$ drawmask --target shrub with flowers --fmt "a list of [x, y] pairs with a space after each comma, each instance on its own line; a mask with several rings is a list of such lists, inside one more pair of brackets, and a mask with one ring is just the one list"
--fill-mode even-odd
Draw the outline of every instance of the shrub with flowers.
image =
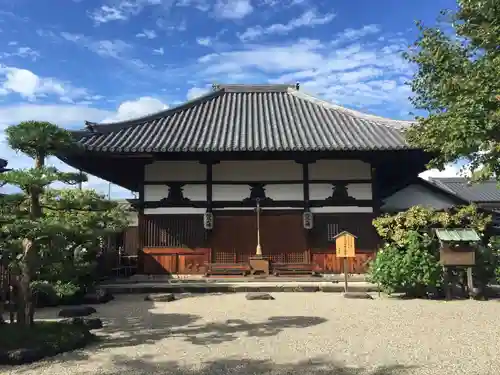
[[[401, 292], [411, 296], [423, 297], [430, 291], [439, 291], [443, 281], [443, 270], [439, 262], [439, 242], [433, 232], [433, 228], [471, 228], [476, 230], [480, 236], [484, 237], [491, 221], [491, 217], [477, 210], [475, 206], [471, 205], [440, 212], [424, 207], [414, 206], [406, 211], [393, 215], [385, 215], [375, 219], [373, 223], [379, 235], [384, 240], [384, 245], [369, 266], [369, 280], [379, 285], [383, 291], [390, 293]], [[484, 244], [479, 245], [476, 252], [476, 265], [474, 269], [475, 282], [482, 287], [500, 278], [500, 240], [486, 240]], [[461, 281], [461, 272], [455, 272], [459, 285]]]

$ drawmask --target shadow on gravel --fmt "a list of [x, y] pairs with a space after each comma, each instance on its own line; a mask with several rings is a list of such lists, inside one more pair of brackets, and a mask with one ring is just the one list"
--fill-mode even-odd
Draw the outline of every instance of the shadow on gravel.
[[[155, 314], [151, 312], [155, 304], [141, 302], [132, 312], [110, 319], [103, 319], [104, 327], [99, 333], [103, 336], [101, 342], [97, 344], [98, 348], [104, 348], [129, 347], [144, 344], [153, 344], [160, 340], [170, 337], [187, 341], [195, 345], [201, 345], [218, 344], [235, 340], [241, 337], [267, 337], [276, 335], [286, 329], [293, 328], [305, 328], [323, 323], [328, 321], [322, 317], [308, 316], [283, 316], [271, 317], [261, 322], [251, 322], [241, 319], [231, 319], [223, 321], [195, 324], [202, 317], [197, 315], [172, 313], [162, 314]], [[170, 303], [175, 306], [175, 302]], [[171, 308], [175, 312], [175, 307]]]
[[340, 363], [329, 360], [321, 359], [312, 359], [308, 361], [294, 363], [280, 364], [269, 361], [252, 360], [237, 358], [220, 359], [212, 362], [208, 362], [200, 365], [198, 369], [193, 369], [185, 367], [178, 362], [174, 361], [162, 362], [156, 362], [154, 357], [144, 357], [140, 360], [131, 360], [124, 356], [115, 356], [111, 360], [117, 370], [106, 373], [110, 375], [132, 375], [153, 374], [176, 375], [216, 375], [231, 374], [248, 375], [252, 374], [267, 375], [293, 375], [297, 374], [304, 375], [404, 375], [409, 374], [414, 367], [397, 365], [372, 368], [357, 368], [347, 367]]

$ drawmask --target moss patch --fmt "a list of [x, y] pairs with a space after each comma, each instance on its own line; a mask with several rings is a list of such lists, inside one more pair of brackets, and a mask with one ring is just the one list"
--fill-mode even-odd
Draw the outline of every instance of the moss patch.
[[89, 332], [87, 328], [81, 325], [66, 324], [55, 322], [36, 322], [33, 327], [20, 327], [15, 324], [0, 324], [0, 364], [21, 364], [33, 362], [49, 356], [53, 356], [65, 352], [81, 348], [94, 341], [97, 338]]

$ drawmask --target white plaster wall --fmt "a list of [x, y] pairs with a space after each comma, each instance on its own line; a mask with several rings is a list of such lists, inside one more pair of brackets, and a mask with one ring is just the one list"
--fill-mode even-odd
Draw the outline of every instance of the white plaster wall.
[[432, 208], [439, 210], [452, 207], [455, 203], [449, 198], [443, 194], [436, 193], [418, 184], [413, 184], [397, 192], [384, 200], [384, 203], [381, 208], [382, 211], [392, 211], [405, 210], [413, 206], [419, 205], [422, 206]]
[[[372, 200], [372, 193], [371, 184], [367, 183], [365, 184], [348, 184], [347, 187], [349, 195], [359, 200]], [[326, 198], [332, 195], [333, 189], [331, 184], [320, 184], [310, 183], [309, 188], [310, 200], [321, 200]]]
[[246, 185], [212, 185], [212, 201], [240, 201], [250, 196], [250, 186]]
[[309, 180], [350, 179], [371, 179], [371, 164], [358, 160], [319, 160], [309, 165]]
[[275, 181], [298, 180], [302, 180], [302, 166], [294, 161], [279, 161], [223, 161], [213, 166], [212, 172], [214, 181]]
[[152, 181], [202, 181], [206, 180], [206, 166], [196, 161], [157, 161], [153, 163], [145, 166], [145, 182]]
[[265, 186], [266, 196], [274, 200], [303, 201], [304, 197], [303, 192], [303, 184], [278, 185], [280, 184], [269, 184]]
[[[302, 166], [294, 161], [286, 161], [276, 160], [274, 161], [223, 161], [212, 166], [213, 181], [286, 181], [302, 179]], [[206, 166], [196, 161], [157, 161], [145, 167], [145, 181], [204, 181], [206, 177]], [[371, 179], [371, 169], [370, 164], [357, 160], [319, 160], [309, 165], [309, 176], [311, 180], [360, 179]]]
[[[149, 202], [154, 201], [158, 201], [168, 196], [169, 187], [165, 185], [144, 185], [144, 200]], [[185, 198], [196, 201], [206, 201], [206, 196], [207, 192], [206, 185], [202, 184], [188, 184], [183, 186], [183, 194]]]

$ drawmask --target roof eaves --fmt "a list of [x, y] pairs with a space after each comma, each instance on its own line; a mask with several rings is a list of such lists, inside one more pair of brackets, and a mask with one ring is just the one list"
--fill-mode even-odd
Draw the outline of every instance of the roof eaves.
[[133, 126], [139, 125], [162, 118], [170, 116], [176, 113], [190, 108], [198, 104], [216, 97], [224, 93], [224, 89], [218, 89], [213, 91], [182, 104], [162, 111], [135, 119], [108, 123], [94, 123], [86, 121], [86, 125], [92, 129], [86, 130], [81, 130], [78, 132], [85, 133], [87, 137], [92, 134], [104, 134], [117, 131]]
[[356, 118], [366, 120], [374, 124], [384, 126], [401, 131], [402, 129], [415, 124], [416, 122], [412, 121], [402, 120], [397, 120], [386, 118], [379, 116], [368, 114], [351, 109], [340, 106], [329, 102], [309, 93], [291, 88], [288, 91], [289, 94], [294, 95], [302, 99], [307, 100], [317, 105], [320, 105], [326, 108], [334, 110], [350, 116]]

